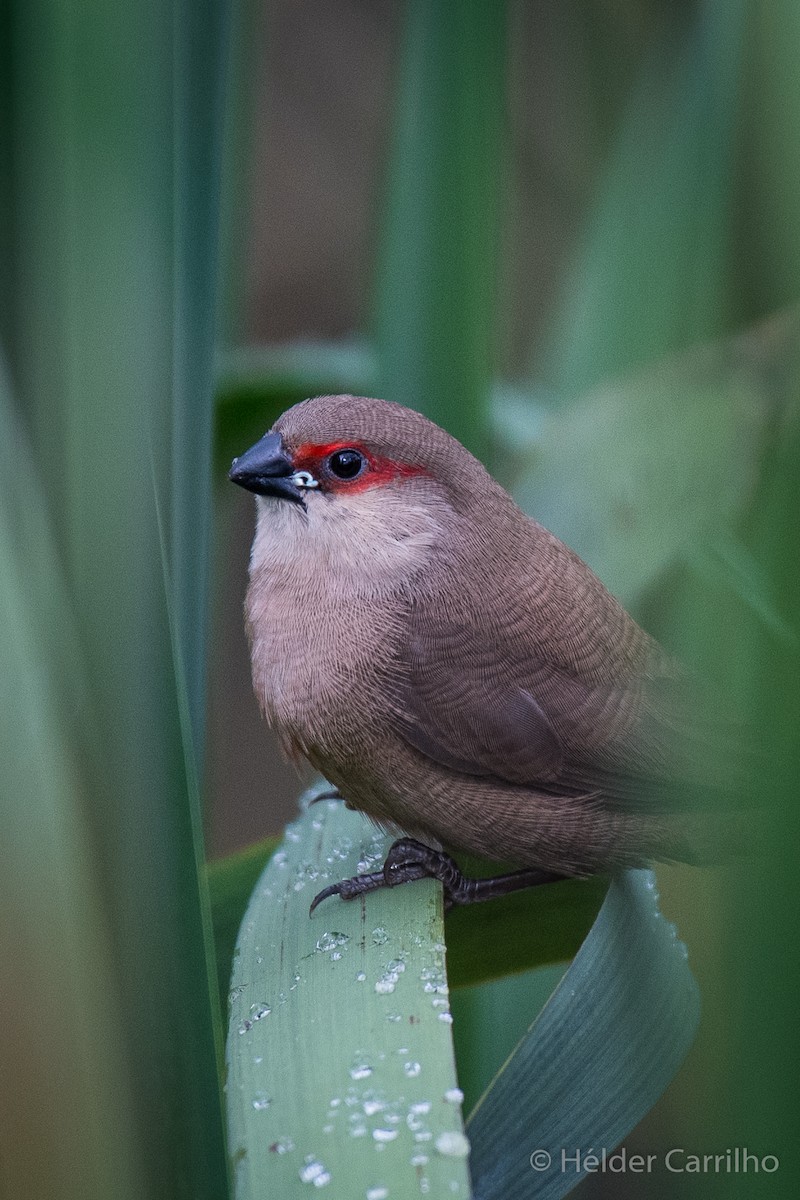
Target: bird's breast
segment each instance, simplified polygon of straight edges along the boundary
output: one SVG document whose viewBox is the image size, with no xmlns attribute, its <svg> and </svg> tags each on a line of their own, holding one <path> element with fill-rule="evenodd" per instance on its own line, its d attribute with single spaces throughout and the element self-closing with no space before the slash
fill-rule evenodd
<svg viewBox="0 0 800 1200">
<path fill-rule="evenodd" d="M 396 647 L 402 623 L 401 606 L 386 599 L 376 603 L 374 598 L 349 594 L 333 580 L 307 579 L 299 587 L 297 578 L 256 568 L 252 571 L 246 604 L 247 627 L 250 639 L 254 690 L 268 721 L 275 726 L 286 744 L 312 757 L 349 756 L 368 738 L 392 684 Z"/>
</svg>

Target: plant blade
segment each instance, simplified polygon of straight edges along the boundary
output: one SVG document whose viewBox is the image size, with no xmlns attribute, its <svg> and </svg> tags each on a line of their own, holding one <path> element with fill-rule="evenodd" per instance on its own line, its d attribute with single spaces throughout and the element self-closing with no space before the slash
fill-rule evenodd
<svg viewBox="0 0 800 1200">
<path fill-rule="evenodd" d="M 544 1010 L 507 1061 L 468 1119 L 467 1128 L 472 1147 L 471 1166 L 475 1200 L 553 1200 L 568 1193 L 585 1173 L 573 1156 L 612 1150 L 653 1105 L 675 1073 L 692 1043 L 699 1018 L 699 993 L 688 965 L 685 948 L 658 910 L 653 873 L 629 870 L 611 883 L 607 898 L 587 939 Z M 531 1155 L 540 1152 L 540 1170 L 531 1166 Z"/>
<path fill-rule="evenodd" d="M 348 811 L 340 801 L 321 801 L 288 827 L 282 848 L 271 859 L 254 892 L 240 934 L 233 971 L 227 1056 L 229 1137 L 238 1200 L 257 1200 L 266 1195 L 307 1197 L 309 1184 L 325 1185 L 325 1196 L 347 1200 L 364 1195 L 418 1198 L 419 1194 L 469 1196 L 466 1153 L 456 1082 L 444 961 L 441 888 L 431 881 L 375 892 L 357 901 L 325 900 L 310 918 L 309 901 L 327 883 L 380 865 L 391 841 L 362 816 Z"/>
<path fill-rule="evenodd" d="M 376 323 L 382 395 L 424 411 L 480 456 L 486 454 L 486 403 L 491 379 L 493 324 L 498 244 L 506 48 L 506 4 L 500 0 L 473 0 L 468 4 L 453 4 L 446 0 L 412 0 L 407 6 L 392 150 L 377 279 Z"/>
<path fill-rule="evenodd" d="M 606 879 L 595 877 L 583 880 L 566 880 L 548 887 L 517 892 L 489 903 L 451 909 L 445 916 L 448 982 L 451 988 L 469 987 L 543 966 L 565 962 L 574 957 L 591 927 L 607 890 Z M 208 876 L 221 997 L 227 996 L 236 937 L 258 877 L 280 841 L 273 836 L 208 865 Z M 497 873 L 497 865 L 459 858 L 465 873 L 480 874 L 476 867 L 482 865 L 484 874 Z"/>
</svg>

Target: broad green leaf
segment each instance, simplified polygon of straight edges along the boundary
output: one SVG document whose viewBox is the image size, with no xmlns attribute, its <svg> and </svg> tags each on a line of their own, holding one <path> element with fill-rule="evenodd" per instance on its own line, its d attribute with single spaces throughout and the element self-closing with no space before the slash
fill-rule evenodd
<svg viewBox="0 0 800 1200">
<path fill-rule="evenodd" d="M 649 1110 L 676 1072 L 692 1042 L 699 1017 L 699 993 L 688 966 L 686 949 L 658 910 L 654 876 L 649 872 L 629 870 L 613 881 L 604 904 L 583 946 L 542 1012 L 469 1116 L 467 1130 L 472 1149 L 470 1163 L 475 1200 L 551 1200 L 569 1193 L 585 1172 L 585 1156 L 612 1150 Z"/>
<path fill-rule="evenodd" d="M 593 922 L 606 891 L 607 882 L 599 877 L 566 881 L 547 887 L 514 893 L 490 903 L 452 909 L 445 917 L 448 983 L 453 988 L 475 985 L 548 964 L 564 962 L 574 956 Z M 221 995 L 227 996 L 232 958 L 236 937 L 258 876 L 280 840 L 272 837 L 209 865 L 208 874 Z M 458 856 L 464 872 L 472 875 L 497 873 L 498 865 Z"/>
<path fill-rule="evenodd" d="M 528 1030 L 534 1016 L 540 1012 L 559 982 L 579 946 L 562 961 L 535 966 L 523 972 L 492 979 L 489 986 L 483 982 L 455 990 L 452 995 L 453 1030 L 459 1086 L 464 1093 L 464 1111 L 470 1112 L 496 1075 L 499 1065 L 505 1061 Z M 519 936 L 520 926 L 496 933 L 504 943 Z M 486 949 L 486 942 L 472 946 L 472 957 L 479 963 Z M 596 916 L 608 886 L 605 882 L 592 917 Z M 448 964 L 450 960 L 451 944 L 448 940 Z"/>
<path fill-rule="evenodd" d="M 168 567 L 176 661 L 185 682 L 189 724 L 183 735 L 190 739 L 195 771 L 202 773 L 206 696 L 205 677 L 210 544 L 214 366 L 222 130 L 226 82 L 225 68 L 230 19 L 228 0 L 174 0 L 174 93 L 172 98 L 174 239 L 173 380 L 171 412 L 171 463 L 169 501 Z"/>
<path fill-rule="evenodd" d="M 231 982 L 227 1088 L 229 1136 L 237 1200 L 261 1200 L 263 1196 L 305 1197 L 314 1184 L 332 1198 L 381 1197 L 469 1196 L 466 1155 L 454 1061 L 444 955 L 441 888 L 428 880 L 347 903 L 331 897 L 309 917 L 309 901 L 327 883 L 379 865 L 392 841 L 339 801 L 320 801 L 288 827 L 282 848 L 272 856 L 253 894 L 239 937 Z"/>
<path fill-rule="evenodd" d="M 81 798 L 108 927 L 112 967 L 105 988 L 115 999 L 117 1044 L 128 1071 L 131 1137 L 147 1151 L 140 1195 L 221 1199 L 227 1186 L 219 1085 L 221 1019 L 216 1002 L 202 858 L 198 780 L 202 729 L 209 483 L 217 145 L 225 1 L 60 6 L 28 0 L 10 6 L 14 56 L 9 96 L 13 151 L 3 163 L 13 257 L 14 313 L 6 331 L 17 403 L 31 430 L 37 502 L 50 513 L 69 612 L 52 618 L 56 630 L 73 615 L 83 672 L 83 691 L 71 672 L 64 681 L 65 704 L 78 710 L 84 737 L 70 748 L 81 765 Z M 49 752 L 47 727 L 40 728 L 43 760 Z"/>
<path fill-rule="evenodd" d="M 303 1195 L 303 1186 L 320 1179 L 331 1195 L 415 1194 L 414 1162 L 435 1193 L 437 1172 L 451 1170 L 449 1149 L 465 1150 L 453 1123 L 449 1095 L 456 1097 L 449 1029 L 439 892 L 432 884 L 411 885 L 349 904 L 331 898 L 310 919 L 307 904 L 326 882 L 379 864 L 390 842 L 338 802 L 325 801 L 304 811 L 257 883 L 240 932 L 231 983 L 228 1052 L 229 1134 L 239 1200 L 264 1194 Z M 681 1062 L 693 1038 L 698 1014 L 698 994 L 675 930 L 660 916 L 652 873 L 630 871 L 615 881 L 563 981 L 470 1117 L 471 1169 L 476 1197 L 564 1196 L 583 1172 L 573 1165 L 551 1172 L 533 1172 L 528 1159 L 534 1149 L 587 1154 L 594 1145 L 611 1151 L 655 1102 Z M 476 958 L 488 952 L 490 939 L 514 942 L 521 924 L 501 920 L 491 932 L 480 914 L 503 907 L 495 902 L 463 911 L 476 920 L 468 950 Z M 252 857 L 216 868 L 217 886 L 253 869 Z M 560 886 L 532 891 L 530 896 L 552 896 L 553 914 L 570 894 Z M 484 999 L 475 1016 L 481 1042 L 491 1046 L 491 1034 L 479 1027 L 492 1007 Z M 447 942 L 448 969 L 458 942 L 467 953 L 465 930 Z M 451 1177 L 452 1194 L 465 1194 L 463 1179 Z M 593 898 L 608 884 L 592 880 Z"/>
<path fill-rule="evenodd" d="M 221 1005 L 225 1009 L 230 986 L 230 977 L 236 940 L 250 896 L 268 860 L 280 844 L 280 837 L 265 839 L 243 850 L 211 863 L 207 867 L 207 875 L 218 977 L 218 983 Z"/>
<path fill-rule="evenodd" d="M 737 126 L 749 8 L 745 0 L 711 0 L 705 3 L 667 6 L 649 25 L 649 45 L 613 137 L 581 241 L 564 280 L 562 302 L 555 311 L 549 347 L 535 373 L 568 399 L 600 383 L 699 342 L 727 334 L 747 317 L 734 282 L 730 250 L 735 214 L 732 204 Z"/>
<path fill-rule="evenodd" d="M 591 926 L 607 890 L 607 881 L 600 876 L 583 880 L 567 880 L 547 886 L 525 890 L 490 902 L 453 909 L 447 914 L 445 924 L 448 955 L 448 977 L 452 987 L 475 985 L 545 965 L 565 962 L 574 956 Z M 457 856 L 466 875 L 498 874 L 498 864 L 479 863 L 464 856 Z"/>
<path fill-rule="evenodd" d="M 723 532 L 744 516 L 752 499 L 777 407 L 796 404 L 794 393 L 777 383 L 793 366 L 800 337 L 800 321 L 794 309 L 741 334 L 668 359 L 613 384 L 607 384 L 544 416 L 537 410 L 539 443 L 518 447 L 509 482 L 518 502 L 586 559 L 612 591 L 630 606 L 683 554 L 696 552 L 699 545 L 725 540 Z"/>
<path fill-rule="evenodd" d="M 279 415 L 288 407 L 308 397 L 324 394 L 374 394 L 376 378 L 375 356 L 370 347 L 360 343 L 306 343 L 298 342 L 284 347 L 242 348 L 220 354 L 217 366 L 217 399 L 215 423 L 215 479 L 226 479 L 231 460 L 261 437 Z"/>
<path fill-rule="evenodd" d="M 129 1065 L 119 1027 L 119 991 L 115 974 L 112 932 L 104 901 L 104 870 L 96 854 L 85 802 L 86 779 L 81 754 L 87 747 L 85 722 L 86 686 L 75 625 L 53 538 L 41 503 L 41 484 L 25 430 L 14 412 L 4 370 L 0 362 L 0 706 L 0 772 L 4 797 L 0 809 L 0 953 L 4 975 L 0 1053 L 0 1154 L 3 1195 L 19 1200 L 58 1196 L 65 1200 L 137 1200 L 146 1195 L 146 1162 L 133 1131 L 134 1108 Z"/>
<path fill-rule="evenodd" d="M 499 238 L 500 185 L 503 161 L 503 118 L 506 51 L 506 6 L 503 0 L 472 0 L 467 4 L 454 4 L 447 0 L 411 0 L 406 8 L 376 281 L 375 321 L 381 395 L 425 411 L 480 456 L 487 457 L 486 405 L 492 373 L 493 323 Z"/>
</svg>

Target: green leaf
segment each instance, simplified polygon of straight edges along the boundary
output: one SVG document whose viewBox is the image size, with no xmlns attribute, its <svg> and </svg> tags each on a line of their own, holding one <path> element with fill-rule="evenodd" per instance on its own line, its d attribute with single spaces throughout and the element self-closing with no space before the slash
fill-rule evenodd
<svg viewBox="0 0 800 1200">
<path fill-rule="evenodd" d="M 239 937 L 233 971 L 227 1056 L 229 1137 L 238 1200 L 307 1197 L 310 1184 L 325 1185 L 325 1196 L 349 1200 L 356 1196 L 418 1197 L 422 1193 L 469 1197 L 466 1154 L 456 1082 L 444 961 L 441 887 L 429 881 L 373 893 L 352 904 L 329 898 L 309 917 L 310 899 L 327 883 L 381 863 L 391 840 L 339 801 L 321 801 L 288 827 L 282 849 L 273 855 L 252 896 Z"/>
<path fill-rule="evenodd" d="M 647 588 L 684 553 L 695 553 L 699 543 L 719 541 L 723 529 L 741 519 L 751 500 L 776 411 L 796 403 L 795 393 L 775 385 L 793 367 L 800 330 L 798 313 L 791 309 L 735 337 L 673 356 L 634 375 L 596 389 L 539 419 L 539 443 L 517 448 L 509 482 L 517 502 L 581 555 L 625 604 L 634 606 Z"/>
<path fill-rule="evenodd" d="M 548 964 L 564 962 L 574 956 L 592 924 L 607 889 L 607 880 L 597 877 L 584 880 L 567 880 L 549 887 L 518 892 L 484 904 L 451 909 L 445 917 L 448 980 L 451 988 L 472 986 Z M 280 841 L 270 838 L 210 864 L 208 874 L 221 995 L 227 995 L 235 939 L 255 884 L 264 865 Z M 499 864 L 458 856 L 465 873 L 475 875 L 497 873 Z"/>
<path fill-rule="evenodd" d="M 32 434 L 34 501 L 51 515 L 54 548 L 44 570 L 64 570 L 57 612 L 31 609 L 30 672 L 36 671 L 36 645 L 48 647 L 72 619 L 81 653 L 81 677 L 72 663 L 60 693 L 74 739 L 64 750 L 64 770 L 79 762 L 81 808 L 90 832 L 86 887 L 97 880 L 112 954 L 103 982 L 89 977 L 115 1001 L 115 1033 L 126 1070 L 131 1138 L 147 1152 L 139 1195 L 220 1199 L 227 1185 L 219 1084 L 222 1020 L 216 1003 L 202 856 L 198 781 L 203 702 L 209 471 L 218 111 L 226 4 L 222 1 L 60 6 L 35 0 L 13 4 L 12 152 L 3 163 L 13 257 L 14 313 L 5 331 L 17 402 Z M 43 1135 L 34 1109 L 24 1110 L 19 1144 Z M 45 762 L 52 753 L 48 722 L 33 723 Z M 47 958 L 24 958 L 25 970 L 49 979 Z M 19 483 L 7 475 L 1 505 L 10 506 Z M 90 1091 L 93 1077 L 88 1064 L 79 1085 Z M 99 1140 L 95 1152 L 101 1160 L 110 1152 Z"/>
<path fill-rule="evenodd" d="M 654 876 L 650 872 L 628 871 L 614 881 L 588 938 L 546 1006 L 468 1118 L 467 1129 L 472 1149 L 470 1162 L 475 1200 L 550 1200 L 568 1194 L 585 1172 L 574 1156 L 612 1150 L 654 1104 L 679 1067 L 694 1038 L 699 1016 L 699 993 L 688 966 L 686 949 L 658 910 Z"/>
<path fill-rule="evenodd" d="M 0 1041 L 0 1156 L 4 1195 L 25 1200 L 57 1195 L 64 1200 L 138 1200 L 147 1194 L 145 1158 L 135 1136 L 131 1076 L 119 1025 L 119 993 L 114 968 L 114 945 L 104 897 L 104 868 L 97 855 L 85 802 L 86 780 L 82 758 L 92 740 L 85 723 L 87 692 L 75 624 L 55 545 L 41 500 L 41 488 L 26 432 L 14 412 L 0 360 L 0 707 L 0 773 L 4 782 L 0 816 L 0 954 L 6 979 L 1 1010 L 5 1034 Z"/>
<path fill-rule="evenodd" d="M 265 839 L 252 846 L 209 864 L 206 870 L 217 966 L 217 978 L 222 1009 L 226 1008 L 236 939 L 249 899 L 265 865 L 280 843 L 279 837 Z"/>
<path fill-rule="evenodd" d="M 375 323 L 380 373 L 380 394 L 426 412 L 479 455 L 486 454 L 486 405 L 491 375 L 503 143 L 506 46 L 506 5 L 500 0 L 472 0 L 467 4 L 454 4 L 447 0 L 413 0 L 407 5 L 377 274 Z"/>
<path fill-rule="evenodd" d="M 333 1197 L 390 1187 L 392 1196 L 414 1195 L 419 1186 L 411 1156 L 435 1192 L 437 1176 L 450 1170 L 447 1134 L 460 1132 L 446 1096 L 456 1087 L 445 997 L 454 975 L 489 978 L 498 964 L 490 945 L 499 940 L 509 948 L 502 961 L 520 968 L 531 963 L 530 945 L 519 952 L 522 911 L 515 922 L 501 901 L 462 910 L 464 919 L 448 928 L 448 979 L 445 983 L 440 892 L 430 882 L 377 893 L 350 904 L 331 898 L 309 918 L 308 902 L 326 883 L 381 863 L 390 841 L 335 800 L 307 808 L 258 881 L 240 931 L 231 983 L 228 1047 L 229 1134 L 239 1200 L 277 1192 L 282 1196 L 303 1195 L 305 1183 L 323 1178 Z M 583 1173 L 573 1165 L 549 1172 L 533 1172 L 528 1156 L 539 1147 L 556 1156 L 616 1146 L 659 1097 L 693 1040 L 699 1009 L 697 990 L 675 930 L 660 916 L 652 873 L 628 871 L 612 885 L 588 934 L 556 991 L 471 1115 L 468 1130 L 473 1147 L 470 1163 L 476 1197 L 563 1196 Z M 608 884 L 598 879 L 530 891 L 528 922 L 553 920 L 561 939 L 534 941 L 540 962 L 564 957 L 579 925 Z M 238 908 L 241 886 L 267 848 L 263 844 L 214 868 L 216 903 Z M 490 1004 L 479 1005 L 474 1026 L 484 1047 L 492 1038 L 479 1024 L 490 1017 Z M 468 956 L 490 964 L 464 968 Z"/>
<path fill-rule="evenodd" d="M 665 6 L 650 23 L 649 45 L 614 136 L 582 238 L 565 279 L 563 301 L 555 313 L 548 353 L 536 373 L 568 397 L 690 345 L 728 333 L 747 316 L 740 303 L 741 291 L 733 286 L 730 248 L 736 212 L 732 204 L 738 108 L 743 76 L 742 61 L 748 30 L 748 5 L 742 0 L 713 0 L 706 4 Z"/>
<path fill-rule="evenodd" d="M 220 355 L 217 370 L 217 401 L 215 425 L 215 479 L 225 480 L 232 459 L 256 441 L 285 409 L 309 397 L 324 394 L 373 394 L 375 390 L 376 369 L 374 352 L 361 342 L 329 343 L 298 342 L 282 347 L 236 349 Z"/>
<path fill-rule="evenodd" d="M 448 977 L 452 987 L 471 986 L 543 966 L 567 961 L 575 955 L 594 921 L 608 886 L 608 881 L 600 876 L 582 880 L 567 880 L 545 887 L 529 889 L 489 902 L 453 909 L 447 914 L 445 923 L 448 961 Z M 498 864 L 479 864 L 465 856 L 457 856 L 464 872 L 473 875 L 498 874 Z"/>
</svg>

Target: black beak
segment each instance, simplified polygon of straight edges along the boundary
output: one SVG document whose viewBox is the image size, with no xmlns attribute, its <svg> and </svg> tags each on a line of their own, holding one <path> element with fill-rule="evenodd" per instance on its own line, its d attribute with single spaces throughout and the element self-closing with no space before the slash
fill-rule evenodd
<svg viewBox="0 0 800 1200">
<path fill-rule="evenodd" d="M 229 474 L 230 481 L 259 495 L 271 495 L 304 505 L 302 490 L 291 480 L 295 470 L 291 459 L 285 449 L 280 434 L 271 431 L 240 457 L 234 459 Z"/>
</svg>

